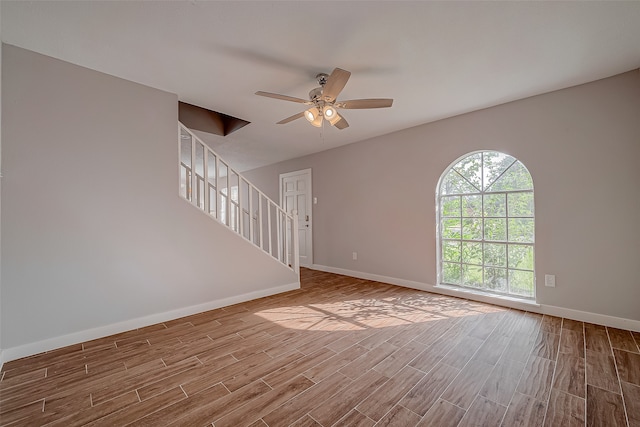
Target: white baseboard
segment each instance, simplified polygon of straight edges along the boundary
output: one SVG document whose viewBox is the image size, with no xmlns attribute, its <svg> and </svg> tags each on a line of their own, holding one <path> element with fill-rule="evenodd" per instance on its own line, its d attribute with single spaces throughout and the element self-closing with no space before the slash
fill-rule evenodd
<svg viewBox="0 0 640 427">
<path fill-rule="evenodd" d="M 345 269 L 315 264 L 308 268 L 317 270 L 386 283 L 414 289 L 472 300 L 542 314 L 550 315 L 612 327 L 640 332 L 640 321 L 595 313 L 587 312 L 568 308 L 517 300 L 508 297 L 483 295 L 469 290 L 440 286 L 414 281 Z"/>
<path fill-rule="evenodd" d="M 640 321 L 595 313 L 588 312 L 561 307 L 542 304 L 540 313 L 555 316 L 591 323 L 602 325 L 610 327 L 640 332 Z"/>
<path fill-rule="evenodd" d="M 300 288 L 300 281 L 289 284 L 247 293 L 165 312 L 128 320 L 91 329 L 81 331 L 36 342 L 5 349 L 0 352 L 0 365 L 9 361 L 88 341 L 131 330 L 219 308 L 293 290 Z"/>
<path fill-rule="evenodd" d="M 332 273 L 334 273 L 369 280 L 377 281 L 396 285 L 421 290 L 428 290 L 429 285 L 419 282 L 403 279 L 394 278 L 375 274 L 327 266 L 316 264 L 314 264 L 308 268 Z"/>
</svg>

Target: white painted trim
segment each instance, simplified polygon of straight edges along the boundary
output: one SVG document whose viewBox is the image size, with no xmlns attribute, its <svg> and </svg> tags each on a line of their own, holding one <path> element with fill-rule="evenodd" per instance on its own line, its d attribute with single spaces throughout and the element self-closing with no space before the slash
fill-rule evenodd
<svg viewBox="0 0 640 427">
<path fill-rule="evenodd" d="M 0 370 L 1 372 L 3 367 L 4 361 L 4 351 L 2 350 L 0 350 Z"/>
<path fill-rule="evenodd" d="M 340 274 L 363 279 L 376 281 L 424 291 L 462 298 L 536 313 L 550 315 L 622 329 L 640 332 L 640 321 L 561 307 L 518 300 L 508 297 L 484 295 L 480 293 L 464 289 L 455 289 L 451 287 L 433 285 L 420 282 L 368 273 L 314 264 L 310 268 L 316 270 Z"/>
<path fill-rule="evenodd" d="M 419 282 L 403 279 L 394 278 L 375 274 L 327 266 L 317 264 L 313 264 L 310 268 L 316 270 L 339 274 L 363 279 L 377 281 L 396 285 L 416 289 L 428 291 L 428 285 Z"/>
<path fill-rule="evenodd" d="M 300 281 L 289 284 L 243 294 L 165 312 L 128 320 L 116 323 L 35 342 L 10 348 L 4 349 L 1 354 L 0 359 L 2 363 L 75 344 L 115 334 L 140 328 L 199 313 L 248 301 L 285 292 L 300 289 Z"/>
<path fill-rule="evenodd" d="M 531 299 L 522 298 L 506 295 L 494 294 L 480 290 L 469 288 L 459 287 L 448 285 L 427 285 L 430 286 L 429 291 L 436 292 L 456 297 L 467 298 L 467 295 L 470 295 L 469 300 L 475 298 L 475 300 L 492 304 L 496 304 L 496 300 L 504 301 L 505 303 L 512 304 L 510 307 L 530 311 L 532 307 L 540 307 L 540 304 Z"/>
<path fill-rule="evenodd" d="M 232 202 L 231 189 L 231 177 L 235 174 L 238 178 L 238 192 L 243 180 L 248 184 L 250 195 L 252 190 L 256 190 L 260 202 L 262 196 L 267 201 L 269 232 L 269 255 L 276 260 L 299 275 L 299 272 L 289 267 L 285 260 L 281 260 L 279 255 L 274 257 L 272 249 L 271 210 L 270 206 L 274 205 L 276 214 L 282 213 L 287 220 L 293 221 L 293 216 L 288 214 L 274 201 L 268 197 L 243 176 L 235 170 L 231 166 L 206 144 L 185 126 L 179 122 L 179 135 L 184 131 L 191 136 L 191 199 L 181 195 L 180 187 L 178 186 L 178 195 L 210 218 L 214 219 L 232 232 L 242 237 L 247 241 L 266 252 L 262 246 L 257 244 L 253 240 L 253 236 L 245 237 L 241 231 L 239 224 L 235 231 L 230 221 L 231 209 L 238 206 L 238 224 L 242 221 L 244 207 L 242 203 L 242 199 L 238 196 L 238 203 Z M 216 158 L 216 200 L 221 193 L 220 184 L 220 164 L 224 165 L 226 172 L 227 208 L 225 212 L 226 217 L 224 223 L 219 217 L 219 208 L 216 204 L 216 213 L 212 216 L 206 207 L 201 208 L 198 201 L 194 196 L 195 183 L 200 181 L 196 180 L 195 149 L 196 143 L 203 147 L 204 159 L 208 158 L 208 152 Z M 205 185 L 205 199 L 209 199 L 209 181 L 206 161 L 203 165 L 203 185 Z M 178 155 L 179 166 L 183 164 L 180 157 L 181 143 L 181 136 L 178 140 L 179 157 Z M 281 236 L 278 232 L 278 243 L 280 245 Z M 280 221 L 278 221 L 278 231 L 280 226 Z M 196 192 L 198 199 L 200 192 Z M 262 233 L 259 241 L 262 242 Z M 203 204 L 205 205 L 211 202 L 209 201 Z"/>
<path fill-rule="evenodd" d="M 640 332 L 640 321 L 601 314 L 582 311 L 556 306 L 542 304 L 540 313 L 550 315 L 591 323 L 622 329 Z"/>
</svg>

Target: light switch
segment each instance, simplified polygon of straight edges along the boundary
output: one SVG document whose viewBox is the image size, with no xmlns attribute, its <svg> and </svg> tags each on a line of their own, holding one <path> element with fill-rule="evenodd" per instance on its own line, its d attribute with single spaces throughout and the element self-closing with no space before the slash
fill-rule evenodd
<svg viewBox="0 0 640 427">
<path fill-rule="evenodd" d="M 545 286 L 548 287 L 554 287 L 556 286 L 555 275 L 545 275 Z"/>
</svg>

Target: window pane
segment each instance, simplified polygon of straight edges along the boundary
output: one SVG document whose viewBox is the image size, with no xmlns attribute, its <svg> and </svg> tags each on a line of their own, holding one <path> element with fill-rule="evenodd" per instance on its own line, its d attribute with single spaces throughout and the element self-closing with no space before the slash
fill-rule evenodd
<svg viewBox="0 0 640 427">
<path fill-rule="evenodd" d="M 482 240 L 482 219 L 462 219 L 462 238 L 469 240 Z"/>
<path fill-rule="evenodd" d="M 508 221 L 508 237 L 510 242 L 515 242 L 534 243 L 534 219 L 514 219 L 510 218 Z"/>
<path fill-rule="evenodd" d="M 490 217 L 506 217 L 506 211 L 505 194 L 488 194 L 483 196 L 484 202 L 484 215 Z"/>
<path fill-rule="evenodd" d="M 506 241 L 507 237 L 506 228 L 506 218 L 497 218 L 495 219 L 484 219 L 484 226 L 485 240 L 494 241 Z"/>
<path fill-rule="evenodd" d="M 461 284 L 461 264 L 456 264 L 444 262 L 443 265 L 443 282 L 450 284 Z"/>
<path fill-rule="evenodd" d="M 486 288 L 496 291 L 501 292 L 508 292 L 507 281 L 507 270 L 503 268 L 486 267 L 484 270 L 485 272 L 485 277 L 484 277 Z"/>
<path fill-rule="evenodd" d="M 499 179 L 486 190 L 488 192 L 509 191 L 514 190 L 526 190 L 533 189 L 533 183 L 530 175 L 524 166 L 518 161 L 511 166 Z"/>
<path fill-rule="evenodd" d="M 472 155 L 468 156 L 461 160 L 453 168 L 458 172 L 475 187 L 475 192 L 480 192 L 482 187 L 482 157 L 480 152 Z"/>
<path fill-rule="evenodd" d="M 482 267 L 480 266 L 467 265 L 463 265 L 463 274 L 462 281 L 465 286 L 480 287 L 482 286 L 483 280 Z"/>
<path fill-rule="evenodd" d="M 454 239 L 459 239 L 461 236 L 461 221 L 458 217 L 457 219 L 443 219 L 442 224 L 442 237 L 449 239 L 453 238 Z"/>
<path fill-rule="evenodd" d="M 534 277 L 533 272 L 512 270 L 509 270 L 508 274 L 509 278 L 509 283 L 510 293 L 529 297 L 534 295 Z"/>
<path fill-rule="evenodd" d="M 449 197 L 443 197 L 441 200 L 441 211 L 443 217 L 457 217 L 461 216 L 460 213 L 460 196 L 451 196 Z"/>
<path fill-rule="evenodd" d="M 518 217 L 533 217 L 534 213 L 533 197 L 533 193 L 525 192 L 527 193 L 512 193 L 508 194 L 508 208 L 509 216 Z"/>
<path fill-rule="evenodd" d="M 506 244 L 500 244 L 484 243 L 484 265 L 506 267 L 507 255 Z"/>
<path fill-rule="evenodd" d="M 441 184 L 441 194 L 446 195 L 466 193 L 474 193 L 479 191 L 475 188 L 468 182 L 458 173 L 452 169 L 448 173 Z"/>
<path fill-rule="evenodd" d="M 509 267 L 514 268 L 530 270 L 534 270 L 534 254 L 532 246 L 518 245 L 509 245 L 508 249 L 508 253 Z"/>
<path fill-rule="evenodd" d="M 469 217 L 482 217 L 482 196 L 478 195 L 471 195 L 469 196 L 462 196 L 462 216 Z"/>
<path fill-rule="evenodd" d="M 462 242 L 462 262 L 470 264 L 482 265 L 483 258 L 482 249 L 482 243 L 468 242 Z"/>
<path fill-rule="evenodd" d="M 442 244 L 443 258 L 444 262 L 445 261 L 461 262 L 461 241 L 448 241 L 444 240 Z"/>
<path fill-rule="evenodd" d="M 516 161 L 513 157 L 499 152 L 483 152 L 483 189 L 487 189 L 504 171 Z"/>
</svg>

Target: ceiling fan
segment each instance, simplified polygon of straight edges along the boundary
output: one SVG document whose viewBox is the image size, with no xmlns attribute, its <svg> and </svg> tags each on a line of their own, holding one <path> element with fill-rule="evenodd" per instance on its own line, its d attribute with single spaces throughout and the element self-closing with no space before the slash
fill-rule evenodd
<svg viewBox="0 0 640 427">
<path fill-rule="evenodd" d="M 278 94 L 260 91 L 256 92 L 256 95 L 309 105 L 311 108 L 277 122 L 277 124 L 285 124 L 302 117 L 306 118 L 311 124 L 317 127 L 321 127 L 324 119 L 340 130 L 349 127 L 348 122 L 338 113 L 336 109 L 357 109 L 386 108 L 392 106 L 393 99 L 361 99 L 341 101 L 337 101 L 337 97 L 345 86 L 351 74 L 350 72 L 336 67 L 330 75 L 323 73 L 318 74 L 316 78 L 320 86 L 311 90 L 309 94 L 309 100 Z"/>
</svg>

